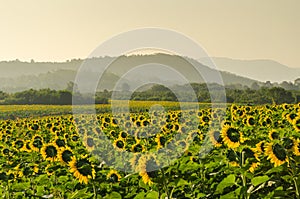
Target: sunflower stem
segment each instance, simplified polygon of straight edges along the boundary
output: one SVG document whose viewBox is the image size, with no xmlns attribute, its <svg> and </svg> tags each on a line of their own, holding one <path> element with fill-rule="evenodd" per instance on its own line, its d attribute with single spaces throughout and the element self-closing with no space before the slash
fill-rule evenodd
<svg viewBox="0 0 300 199">
<path fill-rule="evenodd" d="M 95 199 L 97 198 L 97 194 L 95 184 L 94 182 L 92 183 L 94 196 L 92 197 Z"/>
<path fill-rule="evenodd" d="M 296 196 L 297 199 L 300 199 L 299 188 L 299 186 L 298 186 L 296 178 L 297 178 L 295 175 L 296 171 L 295 173 L 295 164 L 294 166 L 293 161 L 289 156 L 288 159 L 289 157 L 289 162 L 287 163 L 290 163 L 289 166 L 291 168 L 290 172 L 291 170 L 292 178 L 294 183 Z"/>
<path fill-rule="evenodd" d="M 295 178 L 294 176 L 293 179 L 295 187 L 296 195 L 297 199 L 299 199 L 300 198 L 299 191 L 296 179 Z"/>
<path fill-rule="evenodd" d="M 241 175 L 243 186 L 245 190 L 246 190 L 245 195 L 244 199 L 245 198 L 248 199 L 250 198 L 250 192 L 247 191 L 248 190 L 247 187 L 247 181 L 246 176 L 244 171 Z M 245 151 L 242 151 L 241 156 L 241 164 L 242 168 L 244 167 L 245 163 Z"/>
<path fill-rule="evenodd" d="M 161 170 L 162 171 L 163 179 L 163 184 L 164 190 L 167 195 L 168 199 L 170 198 L 170 195 L 167 188 L 166 183 L 166 179 L 163 167 Z"/>
</svg>

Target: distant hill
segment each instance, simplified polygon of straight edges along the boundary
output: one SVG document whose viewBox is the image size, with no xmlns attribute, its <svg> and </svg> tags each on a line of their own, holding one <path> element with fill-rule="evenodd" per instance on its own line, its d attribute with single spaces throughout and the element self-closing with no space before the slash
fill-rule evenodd
<svg viewBox="0 0 300 199">
<path fill-rule="evenodd" d="M 0 62 L 0 70 L 2 71 L 0 75 L 0 90 L 8 92 L 15 92 L 30 89 L 30 88 L 37 89 L 45 88 L 58 89 L 62 89 L 66 88 L 68 82 L 75 81 L 75 77 L 78 69 L 84 62 L 85 66 L 82 70 L 82 76 L 86 79 L 80 86 L 80 91 L 93 92 L 93 86 L 94 82 L 98 82 L 100 74 L 104 71 L 104 67 L 110 63 L 109 69 L 104 74 L 99 84 L 98 90 L 106 89 L 111 90 L 117 85 L 116 89 L 120 90 L 124 88 L 135 89 L 139 88 L 143 83 L 159 83 L 165 85 L 183 84 L 187 83 L 186 77 L 189 82 L 202 83 L 220 83 L 217 78 L 218 72 L 215 70 L 202 64 L 195 60 L 188 58 L 184 59 L 178 56 L 163 54 L 154 54 L 156 55 L 130 56 L 122 56 L 117 59 L 113 57 L 103 57 L 84 60 L 77 59 L 65 62 L 58 63 L 44 62 L 22 62 L 18 61 Z M 228 72 L 220 72 L 225 85 L 236 84 L 245 85 L 249 86 L 256 81 L 249 78 L 242 77 Z M 191 62 L 199 70 L 197 71 L 188 63 Z M 171 66 L 175 69 L 171 69 L 166 66 Z M 179 71 L 178 75 L 175 70 Z M 199 76 L 198 71 L 201 71 Z"/>
<path fill-rule="evenodd" d="M 224 71 L 228 71 L 237 75 L 250 78 L 255 80 L 264 82 L 266 81 L 277 82 L 288 81 L 292 81 L 292 82 L 296 79 L 300 77 L 300 68 L 291 68 L 287 66 L 272 60 L 242 60 L 225 58 L 215 57 L 212 58 L 216 65 L 218 69 Z M 199 62 L 205 65 L 210 65 L 205 59 L 198 59 Z"/>
</svg>

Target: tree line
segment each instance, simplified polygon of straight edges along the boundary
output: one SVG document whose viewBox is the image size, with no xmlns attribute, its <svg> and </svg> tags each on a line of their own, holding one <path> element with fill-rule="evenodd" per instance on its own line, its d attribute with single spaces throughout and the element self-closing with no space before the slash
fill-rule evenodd
<svg viewBox="0 0 300 199">
<path fill-rule="evenodd" d="M 262 87 L 254 89 L 250 88 L 242 89 L 237 89 L 233 87 L 226 87 L 216 84 L 205 85 L 207 84 L 194 83 L 189 85 L 177 85 L 169 88 L 162 85 L 153 85 L 149 88 L 141 91 L 135 91 L 133 92 L 128 90 L 120 91 L 107 91 L 109 90 L 100 91 L 95 94 L 84 94 L 77 92 L 73 92 L 73 88 L 69 88 L 64 90 L 41 89 L 39 90 L 31 89 L 24 91 L 10 94 L 0 91 L 0 104 L 10 105 L 11 104 L 43 104 L 60 105 L 83 104 L 107 104 L 111 98 L 121 100 L 128 99 L 132 100 L 155 101 L 183 101 L 190 102 L 188 101 L 209 102 L 223 102 L 249 104 L 270 104 L 274 103 L 278 104 L 287 103 L 296 103 L 300 102 L 300 90 L 287 90 L 281 87 Z M 220 94 L 223 89 L 226 93 L 226 99 L 224 95 Z M 187 88 L 192 87 L 192 91 Z M 181 99 L 177 99 L 179 95 Z"/>
</svg>

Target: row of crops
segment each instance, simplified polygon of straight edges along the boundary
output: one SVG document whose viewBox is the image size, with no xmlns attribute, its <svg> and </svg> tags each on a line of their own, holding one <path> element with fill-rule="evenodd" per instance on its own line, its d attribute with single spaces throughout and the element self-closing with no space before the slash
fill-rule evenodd
<svg viewBox="0 0 300 199">
<path fill-rule="evenodd" d="M 2 198 L 165 198 L 299 198 L 300 172 L 300 104 L 291 105 L 241 106 L 233 105 L 224 109 L 201 108 L 200 110 L 177 110 L 170 108 L 166 111 L 159 109 L 151 111 L 141 103 L 134 108 L 141 110 L 130 113 L 107 113 L 49 116 L 26 118 L 19 118 L 0 121 L 0 194 Z"/>
</svg>

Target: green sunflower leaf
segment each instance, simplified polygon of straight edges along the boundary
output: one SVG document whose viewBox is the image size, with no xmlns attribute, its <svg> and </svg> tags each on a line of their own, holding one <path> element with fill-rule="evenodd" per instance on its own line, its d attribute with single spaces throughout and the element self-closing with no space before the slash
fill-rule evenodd
<svg viewBox="0 0 300 199">
<path fill-rule="evenodd" d="M 145 193 L 146 192 L 141 192 L 135 196 L 134 199 L 144 199 Z"/>
<path fill-rule="evenodd" d="M 187 181 L 183 179 L 179 179 L 178 183 L 177 181 L 177 186 L 180 186 L 189 185 L 188 181 Z"/>
<path fill-rule="evenodd" d="M 69 179 L 68 176 L 61 176 L 58 178 L 58 182 L 64 184 L 62 183 L 66 183 Z"/>
<path fill-rule="evenodd" d="M 30 182 L 24 182 L 22 183 L 14 183 L 11 188 L 13 190 L 17 192 L 19 191 L 23 191 L 30 188 Z"/>
<path fill-rule="evenodd" d="M 151 191 L 146 195 L 146 199 L 155 199 L 159 198 L 159 193 L 155 191 Z"/>
<path fill-rule="evenodd" d="M 94 193 L 89 193 L 88 191 L 88 187 L 85 188 L 77 191 L 76 191 L 72 194 L 70 198 L 73 199 L 82 199 L 89 198 L 94 195 L 92 194 Z"/>
<path fill-rule="evenodd" d="M 118 192 L 113 192 L 111 193 L 104 198 L 108 198 L 111 199 L 109 198 L 114 199 L 122 199 L 121 193 L 120 195 Z"/>
<path fill-rule="evenodd" d="M 281 166 L 277 166 L 279 167 L 275 167 L 268 170 L 265 174 L 278 173 L 282 171 L 283 169 L 283 167 Z"/>
<path fill-rule="evenodd" d="M 235 179 L 236 181 L 235 175 L 231 174 L 229 175 L 225 178 L 218 184 L 216 189 L 216 193 L 222 193 L 225 188 L 231 186 L 235 184 Z"/>
<path fill-rule="evenodd" d="M 252 178 L 251 183 L 255 186 L 259 185 L 269 180 L 269 177 L 266 175 L 262 176 L 259 176 Z"/>
</svg>

